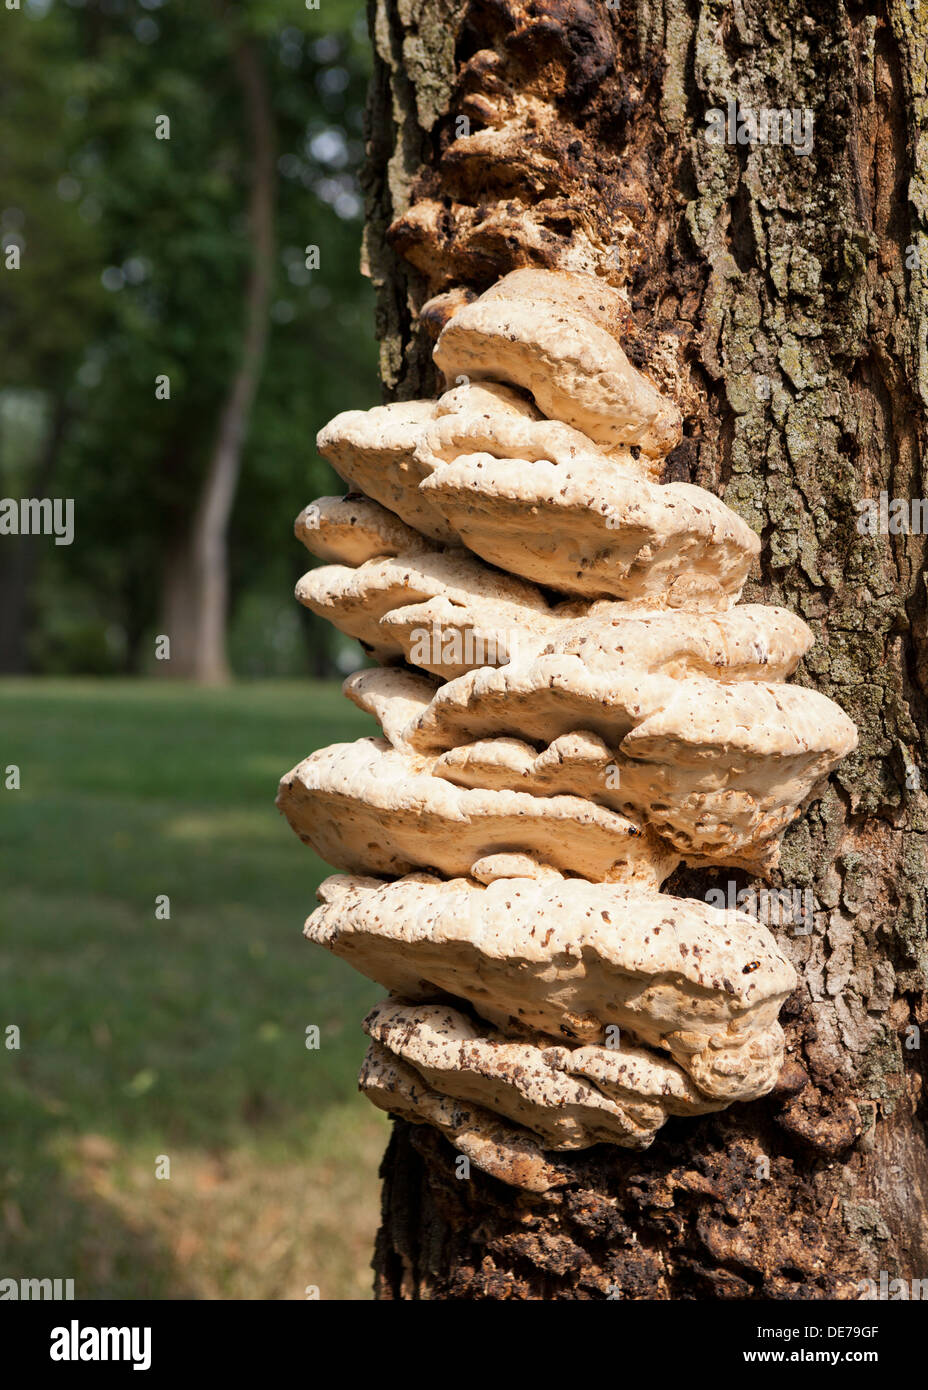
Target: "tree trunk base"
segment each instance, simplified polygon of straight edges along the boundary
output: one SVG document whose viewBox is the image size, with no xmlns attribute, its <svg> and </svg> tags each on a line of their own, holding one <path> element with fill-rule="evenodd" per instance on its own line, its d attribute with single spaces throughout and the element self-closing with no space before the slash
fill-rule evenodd
<svg viewBox="0 0 928 1390">
<path fill-rule="evenodd" d="M 601 1145 L 581 1153 L 549 1155 L 566 1176 L 565 1186 L 542 1196 L 515 1189 L 471 1167 L 467 1178 L 456 1177 L 459 1155 L 437 1131 L 397 1120 L 382 1165 L 382 1222 L 375 1254 L 375 1296 L 381 1300 L 782 1299 L 786 1300 L 859 1299 L 861 1281 L 875 1274 L 844 1226 L 845 1209 L 835 1187 L 840 1165 L 811 1157 L 804 1145 L 776 1139 L 776 1102 L 766 1106 L 770 1137 L 769 1175 L 760 1142 L 742 1130 L 738 1111 L 697 1121 L 673 1121 L 645 1155 Z M 753 1102 L 753 1123 L 765 1102 Z"/>
</svg>

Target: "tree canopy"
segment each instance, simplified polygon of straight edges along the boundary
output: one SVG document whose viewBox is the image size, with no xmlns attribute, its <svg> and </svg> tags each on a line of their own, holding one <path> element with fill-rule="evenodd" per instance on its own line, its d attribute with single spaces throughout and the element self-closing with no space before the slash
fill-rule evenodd
<svg viewBox="0 0 928 1390">
<path fill-rule="evenodd" d="M 71 547 L 4 537 L 0 575 L 19 545 L 32 544 L 36 570 L 23 597 L 30 620 L 26 659 L 36 671 L 151 670 L 166 562 L 194 507 L 240 348 L 251 246 L 247 215 L 250 154 L 247 121 L 233 63 L 233 44 L 246 38 L 260 55 L 272 110 L 276 148 L 275 245 L 268 346 L 244 447 L 241 479 L 230 528 L 231 650 L 234 669 L 245 674 L 324 670 L 334 655 L 326 632 L 288 598 L 292 581 L 308 562 L 290 536 L 291 519 L 310 497 L 337 486 L 312 443 L 318 427 L 341 407 L 370 405 L 378 394 L 370 289 L 357 270 L 364 208 L 358 182 L 369 49 L 363 10 L 348 0 L 326 0 L 324 13 L 294 1 L 182 6 L 167 0 L 26 0 L 20 11 L 1 10 L 0 235 L 4 249 L 19 246 L 19 269 L 0 264 L 0 330 L 7 346 L 0 386 L 0 494 L 74 497 L 76 539 Z"/>
</svg>

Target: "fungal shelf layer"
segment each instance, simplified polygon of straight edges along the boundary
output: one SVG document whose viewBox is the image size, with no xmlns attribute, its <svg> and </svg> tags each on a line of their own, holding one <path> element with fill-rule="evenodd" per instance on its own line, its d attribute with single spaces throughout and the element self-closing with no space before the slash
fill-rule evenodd
<svg viewBox="0 0 928 1390">
<path fill-rule="evenodd" d="M 735 866 L 763 876 L 776 867 L 779 836 L 816 784 L 857 744 L 854 724 L 821 693 L 785 683 L 813 641 L 807 625 L 784 609 L 737 603 L 760 541 L 722 501 L 694 485 L 658 482 L 662 460 L 681 438 L 681 412 L 627 359 L 620 340 L 628 315 L 622 294 L 591 275 L 519 269 L 450 315 L 433 353 L 451 388 L 438 398 L 340 414 L 319 434 L 318 446 L 350 488 L 347 497 L 317 499 L 297 518 L 296 534 L 323 563 L 298 582 L 298 600 L 359 641 L 378 664 L 347 679 L 345 694 L 379 721 L 383 735 L 316 751 L 282 779 L 277 802 L 297 834 L 340 873 L 323 884 L 305 932 L 390 992 L 364 1023 L 371 1040 L 359 1084 L 377 1106 L 439 1129 L 479 1167 L 514 1185 L 543 1190 L 561 1180 L 543 1152 L 606 1143 L 646 1148 L 668 1115 L 697 1115 L 769 1092 L 784 1058 L 778 1011 L 797 981 L 772 932 L 751 917 L 660 891 L 677 865 Z"/>
</svg>

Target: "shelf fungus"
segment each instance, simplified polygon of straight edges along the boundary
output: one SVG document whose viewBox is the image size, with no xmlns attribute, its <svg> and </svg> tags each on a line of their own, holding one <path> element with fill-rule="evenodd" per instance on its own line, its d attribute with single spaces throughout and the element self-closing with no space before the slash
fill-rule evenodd
<svg viewBox="0 0 928 1390">
<path fill-rule="evenodd" d="M 681 412 L 622 347 L 631 320 L 623 294 L 589 274 L 515 270 L 483 293 L 450 296 L 433 355 L 450 386 L 438 398 L 339 414 L 320 434 L 317 446 L 348 485 L 348 495 L 311 502 L 296 520 L 296 535 L 321 562 L 298 582 L 297 599 L 359 641 L 376 664 L 348 678 L 344 693 L 378 721 L 383 735 L 316 751 L 282 778 L 277 802 L 297 834 L 340 873 L 324 881 L 305 932 L 390 992 L 364 1023 L 370 1042 L 359 1085 L 378 1107 L 438 1129 L 477 1166 L 511 1184 L 540 1192 L 567 1180 L 557 1152 L 605 1143 L 645 1149 L 667 1118 L 699 1115 L 770 1092 L 784 1061 L 778 1010 L 797 982 L 785 949 L 755 917 L 661 891 L 678 865 L 739 867 L 763 877 L 777 866 L 779 837 L 819 783 L 857 743 L 854 724 L 822 693 L 786 682 L 814 641 L 806 624 L 783 608 L 738 603 L 760 541 L 721 500 L 694 485 L 660 482 L 661 462 L 681 437 Z"/>
</svg>

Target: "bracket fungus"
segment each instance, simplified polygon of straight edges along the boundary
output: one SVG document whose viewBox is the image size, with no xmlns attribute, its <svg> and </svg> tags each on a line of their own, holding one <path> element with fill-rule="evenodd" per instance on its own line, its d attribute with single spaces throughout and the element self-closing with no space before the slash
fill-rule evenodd
<svg viewBox="0 0 928 1390">
<path fill-rule="evenodd" d="M 622 342 L 631 318 L 623 294 L 588 273 L 516 270 L 484 292 L 447 295 L 433 357 L 450 384 L 437 400 L 407 402 L 336 416 L 317 442 L 351 491 L 312 502 L 296 520 L 296 534 L 323 564 L 299 580 L 297 599 L 359 641 L 378 664 L 348 677 L 344 693 L 378 720 L 383 735 L 316 751 L 282 778 L 277 802 L 298 835 L 341 873 L 325 881 L 305 933 L 390 991 L 364 1023 L 371 1041 L 359 1085 L 378 1107 L 437 1128 L 479 1167 L 511 1184 L 540 1192 L 566 1181 L 553 1154 L 604 1142 L 644 1149 L 668 1116 L 698 1115 L 770 1092 L 784 1062 L 779 1009 L 796 984 L 795 970 L 770 930 L 752 917 L 660 891 L 677 865 L 738 867 L 763 875 L 777 866 L 778 838 L 819 783 L 857 743 L 854 724 L 820 692 L 785 683 L 814 640 L 806 624 L 783 608 L 738 603 L 760 541 L 724 502 L 694 485 L 659 482 L 661 461 L 681 438 L 681 409 L 627 358 Z"/>
</svg>

